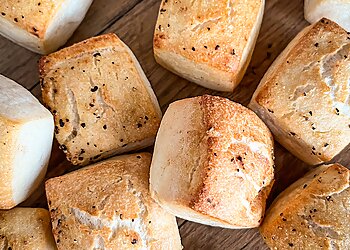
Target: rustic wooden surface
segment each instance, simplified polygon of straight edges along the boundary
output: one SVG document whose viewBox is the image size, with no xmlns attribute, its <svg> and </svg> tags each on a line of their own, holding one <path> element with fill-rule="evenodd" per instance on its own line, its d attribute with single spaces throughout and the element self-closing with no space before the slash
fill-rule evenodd
<svg viewBox="0 0 350 250">
<path fill-rule="evenodd" d="M 69 41 L 68 45 L 86 38 L 104 33 L 114 32 L 132 49 L 139 60 L 155 91 L 164 112 L 168 105 L 175 100 L 207 93 L 227 97 L 237 102 L 247 105 L 257 85 L 271 63 L 301 29 L 308 25 L 303 16 L 303 0 L 266 0 L 265 14 L 262 27 L 251 63 L 244 78 L 238 88 L 232 93 L 222 93 L 206 89 L 180 78 L 157 65 L 153 57 L 152 48 L 152 41 L 153 31 L 157 16 L 160 0 L 95 0 L 82 24 Z M 206 226 L 179 219 L 178 222 L 183 244 L 185 249 L 267 249 L 260 236 L 257 229 L 243 230 L 230 230 Z M 40 88 L 38 84 L 37 62 L 39 56 L 20 47 L 5 39 L 0 37 L 0 50 L 1 54 L 0 73 L 15 80 L 40 98 Z M 276 143 L 275 153 L 276 157 L 276 182 L 268 202 L 270 204 L 274 197 L 294 181 L 305 173 L 311 167 L 301 162 Z M 58 149 L 56 141 L 55 143 L 47 178 L 57 176 L 73 169 L 65 160 L 63 154 Z M 28 206 L 46 206 L 45 198 L 42 185 L 24 205 Z M 349 148 L 335 159 L 346 166 L 350 165 Z"/>
</svg>

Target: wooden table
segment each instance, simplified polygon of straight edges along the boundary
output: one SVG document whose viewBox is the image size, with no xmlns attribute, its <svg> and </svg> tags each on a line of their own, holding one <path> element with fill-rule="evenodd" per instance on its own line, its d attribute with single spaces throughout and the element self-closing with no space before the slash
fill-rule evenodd
<svg viewBox="0 0 350 250">
<path fill-rule="evenodd" d="M 303 0 L 266 0 L 265 14 L 261 30 L 253 56 L 252 60 L 244 78 L 238 88 L 232 93 L 222 93 L 206 89 L 182 79 L 159 66 L 153 58 L 152 45 L 152 38 L 158 10 L 161 0 L 95 0 L 82 24 L 69 41 L 68 45 L 99 34 L 114 32 L 131 48 L 140 62 L 155 91 L 164 112 L 168 105 L 175 100 L 207 93 L 227 97 L 237 102 L 247 105 L 257 85 L 269 66 L 279 54 L 301 29 L 308 25 L 303 16 Z M 260 236 L 257 229 L 243 230 L 230 230 L 206 226 L 179 219 L 178 223 L 184 249 L 267 249 Z M 0 73 L 15 80 L 40 98 L 40 87 L 38 83 L 38 75 L 37 62 L 40 56 L 26 50 L 12 43 L 4 38 L 0 37 L 0 50 L 1 54 Z M 276 158 L 276 182 L 269 200 L 270 204 L 274 197 L 294 181 L 305 173 L 310 167 L 300 161 L 290 154 L 276 142 L 275 154 Z M 58 148 L 56 141 L 55 143 L 47 178 L 60 175 L 68 171 L 72 168 Z M 43 185 L 31 198 L 22 205 L 27 206 L 35 206 L 46 207 Z M 350 163 L 349 148 L 335 159 L 347 167 Z"/>
</svg>

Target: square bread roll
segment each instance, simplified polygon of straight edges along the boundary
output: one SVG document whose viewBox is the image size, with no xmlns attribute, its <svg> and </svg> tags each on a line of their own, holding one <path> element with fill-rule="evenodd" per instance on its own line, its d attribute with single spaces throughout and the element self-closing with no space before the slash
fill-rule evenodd
<svg viewBox="0 0 350 250">
<path fill-rule="evenodd" d="M 188 80 L 208 88 L 223 91 L 233 91 L 242 79 L 250 61 L 260 28 L 263 16 L 265 0 L 207 1 L 194 1 L 190 0 L 174 1 L 162 0 L 154 35 L 154 53 L 156 61 L 161 65 L 176 74 Z"/>
<path fill-rule="evenodd" d="M 350 0 L 305 0 L 304 5 L 304 13 L 305 19 L 311 23 L 313 23 L 319 20 L 324 17 L 329 19 L 335 22 L 350 32 Z"/>
<path fill-rule="evenodd" d="M 53 118 L 50 112 L 42 106 L 36 98 L 27 90 L 15 82 L 1 75 L 0 76 L 0 209 L 9 209 L 19 204 L 29 197 L 42 181 L 46 173 L 47 167 L 51 152 L 53 138 L 54 128 Z"/>
<path fill-rule="evenodd" d="M 48 211 L 46 209 L 38 208 L 18 208 L 6 211 L 0 211 L 0 249 L 5 250 L 36 250 L 38 249 L 53 250 L 57 249 L 51 230 L 50 216 Z"/>
<path fill-rule="evenodd" d="M 349 214 L 350 206 L 350 171 L 346 168 L 338 164 L 319 166 L 307 174 L 289 187 L 277 197 L 267 212 L 266 216 L 261 227 L 260 231 L 267 245 L 272 249 L 301 249 L 305 250 L 326 249 L 350 249 L 350 236 L 349 232 L 350 224 L 350 218 Z"/>
<path fill-rule="evenodd" d="M 270 132 L 264 123 L 250 110 L 225 98 L 204 95 L 200 97 L 181 100 L 171 104 L 165 114 L 158 133 L 151 167 L 150 188 L 152 197 L 164 208 L 173 214 L 181 218 L 204 224 L 228 228 L 249 228 L 258 227 L 264 214 L 265 204 L 274 180 L 273 153 L 273 139 Z"/>
<path fill-rule="evenodd" d="M 350 38 L 346 31 L 335 23 L 327 19 L 323 19 L 318 22 L 306 28 L 292 41 L 271 66 L 263 78 L 254 94 L 249 107 L 254 110 L 269 127 L 278 141 L 287 149 L 296 156 L 307 163 L 315 165 L 330 160 L 344 149 L 350 142 L 350 87 L 349 83 L 350 75 Z"/>
<path fill-rule="evenodd" d="M 68 158 L 74 165 L 82 165 L 108 157 L 112 155 L 138 149 L 152 145 L 160 123 L 161 111 L 156 97 L 147 78 L 137 60 L 129 48 L 113 33 L 89 39 L 44 57 L 40 61 L 40 71 L 43 101 L 54 115 L 55 121 L 55 133 L 57 139 Z"/>
<path fill-rule="evenodd" d="M 54 235 L 58 249 L 140 249 L 182 249 L 179 234 L 175 217 L 164 211 L 151 197 L 149 193 L 149 170 L 151 159 L 149 152 L 115 157 L 60 177 L 51 179 L 46 182 L 46 190 L 52 221 Z"/>
<path fill-rule="evenodd" d="M 47 54 L 57 50 L 60 46 L 64 45 L 79 25 L 85 16 L 93 0 L 40 0 L 36 1 L 14 0 L 5 0 L 0 2 L 0 34 L 14 42 L 34 52 L 42 54 Z"/>
</svg>

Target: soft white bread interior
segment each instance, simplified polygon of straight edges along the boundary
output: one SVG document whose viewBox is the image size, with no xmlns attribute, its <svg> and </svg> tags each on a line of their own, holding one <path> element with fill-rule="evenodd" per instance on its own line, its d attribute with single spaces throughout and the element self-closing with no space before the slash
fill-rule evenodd
<svg viewBox="0 0 350 250">
<path fill-rule="evenodd" d="M 349 232 L 350 222 L 349 212 L 350 206 L 350 171 L 346 168 L 338 164 L 325 165 L 315 168 L 289 187 L 277 197 L 268 211 L 261 227 L 260 231 L 267 245 L 272 249 L 302 249 L 306 250 L 323 249 L 333 250 L 336 249 L 350 249 L 350 236 Z"/>
<path fill-rule="evenodd" d="M 0 249 L 7 250 L 36 250 L 38 249 L 53 250 L 57 249 L 51 230 L 51 225 L 49 212 L 45 209 L 39 208 L 22 208 L 18 207 L 7 211 L 0 211 Z"/>
<path fill-rule="evenodd" d="M 149 82 L 136 58 L 128 47 L 114 34 L 107 34 L 91 38 L 44 57 L 40 61 L 40 70 L 43 101 L 55 117 L 55 133 L 57 139 L 68 158 L 74 165 L 83 165 L 115 155 L 149 146 L 153 144 L 160 122 L 162 114 L 156 97 Z"/>
<path fill-rule="evenodd" d="M 269 127 L 277 140 L 287 149 L 296 156 L 307 163 L 314 165 L 329 161 L 345 149 L 350 142 L 350 87 L 349 83 L 350 75 L 350 41 L 348 33 L 337 24 L 327 19 L 323 19 L 318 22 L 307 27 L 299 33 L 274 62 L 265 74 L 253 96 L 249 107 L 254 110 Z"/>
<path fill-rule="evenodd" d="M 178 250 L 182 249 L 179 234 L 175 217 L 163 210 L 151 197 L 149 193 L 149 170 L 152 154 L 146 153 L 125 155 L 112 158 L 63 176 L 51 179 L 46 182 L 46 190 L 52 221 L 54 236 L 56 240 L 58 249 L 126 249 L 167 249 Z"/>
<path fill-rule="evenodd" d="M 48 162 L 50 157 L 54 130 L 53 118 L 49 111 L 45 109 L 31 93 L 24 88 L 13 81 L 5 77 L 0 75 L 0 179 L 0 209 L 7 209 L 11 208 L 25 200 L 38 186 L 43 179 L 46 172 Z"/>
<path fill-rule="evenodd" d="M 247 228 L 259 226 L 264 213 L 265 203 L 274 179 L 273 158 L 273 140 L 271 134 L 265 125 L 253 112 L 242 106 L 220 97 L 203 96 L 183 100 L 171 103 L 164 116 L 156 140 L 155 148 L 151 166 L 150 187 L 152 197 L 167 210 L 177 216 L 185 219 L 208 225 L 230 228 Z"/>
<path fill-rule="evenodd" d="M 265 0 L 245 0 L 227 1 L 222 0 L 201 2 L 188 0 L 178 1 L 171 1 L 163 0 L 160 7 L 157 23 L 155 28 L 154 41 L 154 53 L 156 61 L 164 67 L 180 76 L 205 87 L 221 91 L 232 91 L 240 82 L 249 64 L 260 28 L 263 16 Z"/>
<path fill-rule="evenodd" d="M 79 25 L 85 16 L 93 0 L 64 0 L 52 1 L 48 0 L 36 1 L 27 1 L 7 0 L 0 3 L 0 34 L 20 45 L 34 52 L 42 54 L 47 54 L 57 50 L 60 46 L 64 45 Z"/>
<path fill-rule="evenodd" d="M 350 31 L 350 0 L 305 0 L 304 5 L 304 13 L 305 19 L 311 23 L 313 23 L 323 18 L 327 18 L 335 22 L 342 27 L 348 31 Z"/>
</svg>

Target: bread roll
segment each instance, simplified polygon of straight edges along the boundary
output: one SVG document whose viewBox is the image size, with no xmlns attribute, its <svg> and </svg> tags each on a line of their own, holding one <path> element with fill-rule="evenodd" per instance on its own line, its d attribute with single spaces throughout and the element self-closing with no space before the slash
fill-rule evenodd
<svg viewBox="0 0 350 250">
<path fill-rule="evenodd" d="M 350 8 L 350 0 L 305 0 L 304 5 L 304 11 L 305 19 L 311 23 L 313 23 L 324 17 L 329 19 L 335 22 L 350 32 L 350 14 L 349 16 Z"/>
<path fill-rule="evenodd" d="M 63 176 L 51 179 L 46 182 L 46 189 L 52 222 L 54 235 L 58 249 L 66 250 L 83 249 L 161 249 L 168 249 L 181 250 L 181 243 L 175 217 L 167 213 L 149 196 L 149 168 L 151 160 L 151 155 L 147 153 L 129 155 L 118 156 Z"/>
<path fill-rule="evenodd" d="M 48 110 L 46 110 L 32 94 L 24 88 L 13 81 L 5 77 L 0 75 L 0 175 L 0 209 L 9 209 L 24 201 L 39 185 L 44 178 L 51 152 L 54 126 L 52 116 Z"/>
<path fill-rule="evenodd" d="M 338 164 L 319 166 L 307 174 L 289 187 L 276 198 L 267 213 L 260 230 L 268 246 L 272 249 L 301 249 L 305 250 L 326 249 L 350 249 L 350 233 L 349 235 L 350 221 L 349 213 L 350 205 L 350 190 L 349 185 L 350 171 L 346 168 Z"/>
<path fill-rule="evenodd" d="M 160 8 L 154 36 L 154 53 L 156 61 L 161 65 L 171 71 L 188 80 L 196 83 L 205 87 L 221 91 L 232 91 L 238 85 L 242 78 L 250 61 L 252 54 L 260 28 L 264 11 L 265 0 L 247 0 L 225 1 L 221 0 L 213 1 L 193 1 L 189 0 L 175 1 L 162 0 Z"/>
<path fill-rule="evenodd" d="M 40 208 L 18 208 L 20 207 L 7 211 L 0 211 L 0 249 L 9 250 L 36 250 L 38 249 L 53 250 L 57 249 L 51 230 L 51 226 L 49 213 L 47 210 Z"/>
<path fill-rule="evenodd" d="M 83 19 L 93 0 L 42 0 L 38 1 L 10 0 L 0 1 L 0 34 L 20 45 L 34 52 L 42 54 L 47 54 L 57 50 L 60 46 L 64 45 L 79 25 Z"/>
<path fill-rule="evenodd" d="M 273 139 L 267 127 L 254 113 L 241 105 L 224 98 L 205 95 L 175 102 L 170 105 L 164 116 L 157 136 L 151 168 L 150 187 L 152 197 L 164 208 L 175 215 L 181 218 L 204 224 L 228 228 L 249 228 L 259 226 L 264 213 L 266 199 L 270 191 L 274 179 L 273 156 Z"/>
<path fill-rule="evenodd" d="M 269 127 L 279 142 L 297 157 L 309 164 L 317 164 L 328 161 L 341 152 L 350 142 L 350 87 L 349 83 L 350 75 L 350 41 L 348 33 L 335 23 L 327 19 L 323 19 L 318 22 L 304 29 L 287 47 L 275 61 L 266 73 L 254 94 L 249 107 L 254 110 Z"/>
<path fill-rule="evenodd" d="M 82 165 L 114 155 L 152 145 L 158 129 L 161 117 L 161 113 L 158 102 L 149 82 L 132 52 L 115 34 L 109 34 L 89 39 L 42 58 L 40 62 L 40 70 L 43 101 L 55 116 L 55 133 L 57 139 L 68 158 L 74 165 Z"/>
</svg>

